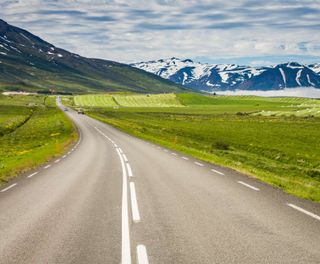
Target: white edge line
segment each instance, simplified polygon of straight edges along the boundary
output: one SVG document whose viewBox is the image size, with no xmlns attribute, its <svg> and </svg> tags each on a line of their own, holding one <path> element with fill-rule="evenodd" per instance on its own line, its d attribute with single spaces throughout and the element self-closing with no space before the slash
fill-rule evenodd
<svg viewBox="0 0 320 264">
<path fill-rule="evenodd" d="M 59 163 L 61 160 L 62 159 L 58 159 L 53 163 Z"/>
<path fill-rule="evenodd" d="M 185 157 L 180 157 L 185 160 L 189 160 L 189 158 Z"/>
<path fill-rule="evenodd" d="M 131 167 L 129 163 L 126 163 L 128 173 L 129 177 L 133 177 L 133 175 Z"/>
<path fill-rule="evenodd" d="M 172 152 L 171 154 L 175 156 L 177 156 L 177 154 Z"/>
<path fill-rule="evenodd" d="M 66 158 L 67 155 L 65 155 L 61 157 L 64 158 L 62 159 Z"/>
<path fill-rule="evenodd" d="M 260 191 L 260 189 L 251 185 L 241 181 L 238 181 L 238 183 L 243 185 L 256 191 Z"/>
<path fill-rule="evenodd" d="M 134 222 L 137 223 L 141 221 L 140 216 L 138 206 L 136 194 L 135 185 L 133 182 L 130 182 L 130 189 L 131 201 L 132 217 Z"/>
<path fill-rule="evenodd" d="M 13 184 L 2 190 L 0 191 L 3 192 L 4 192 L 16 186 L 18 184 L 16 183 Z"/>
<path fill-rule="evenodd" d="M 49 169 L 47 168 L 51 167 L 51 164 L 48 165 L 43 168 L 45 169 Z"/>
<path fill-rule="evenodd" d="M 119 156 L 122 168 L 123 177 L 122 198 L 122 218 L 121 222 L 122 238 L 121 262 L 123 264 L 131 264 L 131 258 L 130 237 L 129 221 L 128 212 L 128 190 L 127 175 L 123 159 L 118 149 L 116 149 L 117 152 Z"/>
<path fill-rule="evenodd" d="M 197 162 L 193 162 L 197 165 L 203 167 L 204 165 L 204 164 Z"/>
<path fill-rule="evenodd" d="M 30 178 L 36 175 L 37 174 L 39 173 L 37 172 L 35 172 L 27 176 L 27 178 Z"/>
<path fill-rule="evenodd" d="M 303 213 L 312 217 L 320 221 L 320 216 L 317 215 L 302 208 L 293 204 L 287 203 L 288 206 Z"/>
<path fill-rule="evenodd" d="M 140 264 L 149 264 L 147 252 L 146 247 L 143 245 L 138 245 L 137 248 L 137 263 Z"/>
<path fill-rule="evenodd" d="M 223 175 L 225 174 L 221 172 L 214 169 L 212 169 L 210 170 L 218 174 Z"/>
</svg>

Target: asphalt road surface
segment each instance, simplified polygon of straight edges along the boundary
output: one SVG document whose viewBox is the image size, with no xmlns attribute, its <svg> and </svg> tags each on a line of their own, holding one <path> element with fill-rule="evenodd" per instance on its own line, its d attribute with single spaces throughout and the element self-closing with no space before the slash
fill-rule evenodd
<svg viewBox="0 0 320 264">
<path fill-rule="evenodd" d="M 16 264 L 73 263 L 77 264 L 120 263 L 124 264 L 135 263 L 143 264 L 148 263 L 170 264 L 174 263 L 227 263 L 299 263 L 303 264 L 320 263 L 320 205 L 288 195 L 277 189 L 229 169 L 206 163 L 133 137 L 88 117 L 70 110 L 66 112 L 76 125 L 80 134 L 80 141 L 65 155 L 44 165 L 36 170 L 20 176 L 0 189 L 0 264 Z"/>
</svg>

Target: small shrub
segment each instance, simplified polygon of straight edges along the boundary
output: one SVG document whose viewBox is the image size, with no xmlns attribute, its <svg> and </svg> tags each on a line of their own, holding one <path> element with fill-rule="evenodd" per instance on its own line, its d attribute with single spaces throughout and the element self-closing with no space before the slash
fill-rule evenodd
<svg viewBox="0 0 320 264">
<path fill-rule="evenodd" d="M 222 140 L 218 140 L 220 141 L 216 141 L 213 145 L 213 148 L 221 150 L 228 150 L 230 149 L 230 145 L 226 142 Z"/>
<path fill-rule="evenodd" d="M 236 115 L 241 116 L 245 116 L 250 115 L 248 113 L 244 112 L 237 112 Z"/>
</svg>

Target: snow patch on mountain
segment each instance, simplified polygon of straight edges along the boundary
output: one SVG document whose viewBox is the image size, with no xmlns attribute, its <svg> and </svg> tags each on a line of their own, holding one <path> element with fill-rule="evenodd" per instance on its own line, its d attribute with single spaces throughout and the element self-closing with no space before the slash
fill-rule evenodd
<svg viewBox="0 0 320 264">
<path fill-rule="evenodd" d="M 228 90 L 270 90 L 308 86 L 320 88 L 320 64 L 306 65 L 300 64 L 296 62 L 291 62 L 272 66 L 256 67 L 244 66 L 233 64 L 211 64 L 195 62 L 189 59 L 181 60 L 174 57 L 169 59 L 162 59 L 158 60 L 131 64 L 131 66 L 153 73 L 175 82 L 197 90 L 210 92 Z"/>
</svg>

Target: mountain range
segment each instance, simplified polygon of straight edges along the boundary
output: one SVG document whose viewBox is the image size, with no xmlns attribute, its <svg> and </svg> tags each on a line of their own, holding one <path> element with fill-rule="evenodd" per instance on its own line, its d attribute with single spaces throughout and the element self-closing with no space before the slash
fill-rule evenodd
<svg viewBox="0 0 320 264">
<path fill-rule="evenodd" d="M 244 66 L 233 64 L 204 64 L 187 59 L 183 60 L 174 57 L 169 59 L 162 59 L 154 61 L 142 62 L 131 64 L 131 66 L 144 70 L 195 90 L 208 92 L 223 91 L 248 90 L 266 91 L 271 90 L 279 90 L 287 88 L 308 87 L 320 88 L 320 64 L 304 65 L 296 62 L 292 62 L 271 66 L 256 67 Z"/>
<path fill-rule="evenodd" d="M 113 91 L 129 91 L 150 93 L 171 92 L 180 92 L 186 90 L 182 86 L 152 74 L 128 65 L 106 60 L 86 58 L 59 48 L 22 29 L 11 25 L 0 19 L 0 90 L 18 91 L 50 91 L 74 93 Z"/>
</svg>

